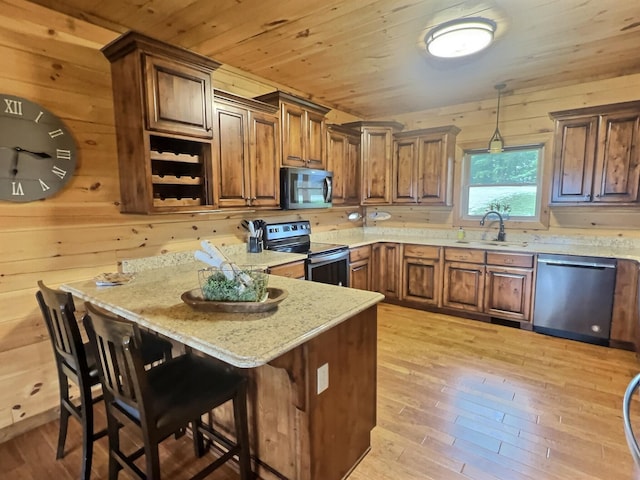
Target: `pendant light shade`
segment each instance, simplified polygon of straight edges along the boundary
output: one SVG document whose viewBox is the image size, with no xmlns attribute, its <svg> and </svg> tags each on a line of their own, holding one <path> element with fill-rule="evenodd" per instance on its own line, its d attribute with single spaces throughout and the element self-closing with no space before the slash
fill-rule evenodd
<svg viewBox="0 0 640 480">
<path fill-rule="evenodd" d="M 504 84 L 498 84 L 494 86 L 498 93 L 498 100 L 496 116 L 496 125 L 495 130 L 489 142 L 488 149 L 488 153 L 494 154 L 497 153 L 501 153 L 504 149 L 504 141 L 502 136 L 499 130 L 499 121 L 500 107 L 501 91 L 507 86 Z"/>
<path fill-rule="evenodd" d="M 482 50 L 489 46 L 493 40 L 496 27 L 495 22 L 481 17 L 471 17 L 469 18 L 461 18 L 440 24 L 431 30 L 425 38 L 425 42 L 428 53 L 436 57 L 447 58 L 455 58 L 473 54 Z"/>
</svg>

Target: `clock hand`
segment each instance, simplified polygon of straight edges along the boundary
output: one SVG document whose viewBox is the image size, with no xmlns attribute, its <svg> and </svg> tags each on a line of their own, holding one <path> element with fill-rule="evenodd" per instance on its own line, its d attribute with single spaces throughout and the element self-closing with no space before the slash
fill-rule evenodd
<svg viewBox="0 0 640 480">
<path fill-rule="evenodd" d="M 43 159 L 50 158 L 52 156 L 45 152 L 36 152 L 21 148 L 22 147 L 14 147 L 15 152 L 24 152 Z"/>
<path fill-rule="evenodd" d="M 14 155 L 12 159 L 12 163 L 10 173 L 11 175 L 14 180 L 18 172 L 17 166 L 18 164 L 19 155 L 19 151 L 17 150 L 16 149 Z"/>
</svg>

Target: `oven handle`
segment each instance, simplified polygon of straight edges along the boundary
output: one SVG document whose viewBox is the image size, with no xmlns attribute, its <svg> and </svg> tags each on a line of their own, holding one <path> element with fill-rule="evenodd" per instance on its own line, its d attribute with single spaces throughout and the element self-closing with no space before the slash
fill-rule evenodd
<svg viewBox="0 0 640 480">
<path fill-rule="evenodd" d="M 332 253 L 324 254 L 311 257 L 308 258 L 308 263 L 313 264 L 324 263 L 337 261 L 349 258 L 349 249 L 344 251 L 340 251 Z"/>
</svg>

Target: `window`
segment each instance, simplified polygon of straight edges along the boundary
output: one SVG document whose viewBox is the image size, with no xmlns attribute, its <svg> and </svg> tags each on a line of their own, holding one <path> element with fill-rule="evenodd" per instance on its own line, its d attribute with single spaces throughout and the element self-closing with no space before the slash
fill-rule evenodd
<svg viewBox="0 0 640 480">
<path fill-rule="evenodd" d="M 488 210 L 497 210 L 507 218 L 519 221 L 540 221 L 541 191 L 541 166 L 543 162 L 543 145 L 528 145 L 516 147 L 507 147 L 502 153 L 490 154 L 483 150 L 471 150 L 465 152 L 463 178 L 462 218 L 470 220 L 482 217 Z"/>
</svg>

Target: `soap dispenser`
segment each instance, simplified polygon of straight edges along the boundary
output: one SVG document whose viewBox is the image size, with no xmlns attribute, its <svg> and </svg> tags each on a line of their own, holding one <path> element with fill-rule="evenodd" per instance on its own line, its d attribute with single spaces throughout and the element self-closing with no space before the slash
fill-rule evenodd
<svg viewBox="0 0 640 480">
<path fill-rule="evenodd" d="M 460 226 L 457 233 L 457 240 L 459 240 L 460 241 L 465 239 L 465 231 L 462 226 Z"/>
</svg>

